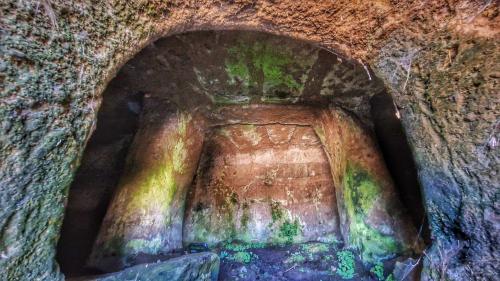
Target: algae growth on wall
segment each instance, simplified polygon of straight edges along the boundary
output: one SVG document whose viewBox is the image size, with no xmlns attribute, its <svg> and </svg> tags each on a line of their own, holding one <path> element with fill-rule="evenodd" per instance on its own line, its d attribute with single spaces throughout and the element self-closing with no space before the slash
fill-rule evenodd
<svg viewBox="0 0 500 281">
<path fill-rule="evenodd" d="M 370 133 L 366 130 L 351 116 L 342 110 L 330 108 L 321 112 L 319 122 L 315 128 L 325 146 L 332 168 L 332 175 L 336 188 L 342 234 L 345 242 L 359 250 L 364 263 L 371 264 L 397 256 L 421 251 L 422 243 L 415 228 L 408 215 L 403 209 L 396 192 L 396 188 L 386 167 L 381 154 Z"/>
<path fill-rule="evenodd" d="M 382 196 L 382 187 L 364 170 L 360 167 L 358 167 L 351 163 L 348 163 L 344 176 L 343 189 L 344 201 L 349 223 L 349 239 L 348 243 L 359 249 L 362 254 L 362 259 L 366 262 L 373 263 L 383 259 L 389 259 L 401 253 L 403 249 L 399 242 L 393 236 L 394 230 L 386 229 L 382 227 L 377 228 L 371 225 L 372 218 L 370 215 L 379 200 L 383 200 Z"/>
<path fill-rule="evenodd" d="M 199 127 L 202 122 L 189 113 L 174 111 L 160 113 L 152 109 L 162 104 L 154 100 L 146 103 L 147 112 L 141 117 L 141 126 L 130 149 L 125 170 L 120 181 L 117 192 L 111 202 L 89 261 L 90 266 L 101 268 L 120 268 L 130 263 L 130 258 L 140 253 L 155 255 L 165 253 L 182 247 L 181 234 L 185 196 L 195 171 L 204 136 L 199 133 Z"/>
</svg>

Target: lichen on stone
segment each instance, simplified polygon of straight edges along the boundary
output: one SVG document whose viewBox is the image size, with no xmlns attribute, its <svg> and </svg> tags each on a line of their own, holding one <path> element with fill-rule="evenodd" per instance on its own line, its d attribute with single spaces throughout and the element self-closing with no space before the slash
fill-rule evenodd
<svg viewBox="0 0 500 281">
<path fill-rule="evenodd" d="M 183 173 L 185 167 L 185 163 L 187 156 L 187 152 L 185 148 L 184 141 L 180 138 L 175 144 L 172 151 L 172 162 L 174 170 L 179 173 Z"/>
<path fill-rule="evenodd" d="M 129 212 L 135 212 L 152 208 L 156 208 L 167 211 L 170 204 L 177 190 L 177 185 L 175 179 L 175 171 L 173 163 L 165 163 L 164 165 L 160 165 L 152 169 L 144 176 L 142 182 L 138 183 L 133 189 L 129 205 L 128 203 Z M 166 216 L 166 213 L 162 214 Z"/>
<path fill-rule="evenodd" d="M 230 79 L 229 82 L 232 84 L 242 83 L 248 93 L 256 89 L 260 89 L 262 94 L 261 102 L 272 103 L 293 102 L 297 101 L 297 96 L 300 96 L 304 88 L 304 82 L 307 77 L 303 75 L 296 78 L 294 73 L 298 71 L 306 73 L 308 71 L 316 57 L 311 55 L 302 57 L 298 57 L 289 49 L 282 46 L 278 48 L 269 42 L 245 42 L 241 41 L 236 45 L 228 48 L 228 56 L 225 62 L 226 71 Z"/>
<path fill-rule="evenodd" d="M 253 146 L 258 145 L 262 138 L 262 137 L 257 130 L 256 126 L 251 124 L 247 125 L 244 125 L 242 128 L 242 132 L 246 139 L 247 138 L 252 144 Z"/>
<path fill-rule="evenodd" d="M 372 263 L 382 259 L 392 257 L 400 251 L 401 246 L 399 242 L 393 237 L 382 233 L 372 226 L 366 221 L 375 203 L 382 195 L 381 187 L 377 181 L 369 173 L 358 166 L 351 163 L 347 167 L 344 177 L 343 184 L 343 191 L 346 211 L 349 221 L 349 243 L 357 248 L 361 252 L 362 258 L 365 263 Z"/>
<path fill-rule="evenodd" d="M 290 243 L 294 242 L 296 237 L 300 234 L 300 225 L 298 220 L 296 218 L 293 222 L 287 219 L 283 223 L 280 227 L 279 230 L 279 238 L 280 238 L 286 243 Z"/>
<path fill-rule="evenodd" d="M 148 240 L 144 239 L 133 239 L 127 242 L 124 247 L 127 253 L 137 253 L 156 254 L 160 251 L 163 244 L 163 239 L 158 236 L 156 237 Z"/>
<path fill-rule="evenodd" d="M 353 253 L 349 250 L 344 250 L 337 252 L 338 268 L 336 269 L 336 273 L 343 279 L 350 279 L 354 277 L 355 273 L 355 258 Z"/>
<path fill-rule="evenodd" d="M 281 220 L 283 217 L 284 216 L 282 208 L 280 203 L 276 201 L 272 201 L 270 204 L 270 208 L 271 212 L 272 223 L 274 223 Z"/>
</svg>

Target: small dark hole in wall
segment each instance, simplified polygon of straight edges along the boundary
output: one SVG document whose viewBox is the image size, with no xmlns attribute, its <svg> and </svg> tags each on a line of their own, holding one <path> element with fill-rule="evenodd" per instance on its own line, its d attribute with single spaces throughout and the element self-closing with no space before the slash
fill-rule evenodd
<svg viewBox="0 0 500 281">
<path fill-rule="evenodd" d="M 287 92 L 278 90 L 276 91 L 275 92 L 276 96 L 280 98 L 285 98 L 289 96 L 290 94 Z"/>
<path fill-rule="evenodd" d="M 424 205 L 419 183 L 415 162 L 403 128 L 399 119 L 391 96 L 386 92 L 382 92 L 372 97 L 371 102 L 371 113 L 378 142 L 382 151 L 387 166 L 398 189 L 399 194 L 402 201 L 409 213 L 415 226 L 419 229 L 421 236 L 426 244 L 430 244 L 430 233 Z"/>
<path fill-rule="evenodd" d="M 109 202 L 123 170 L 128 149 L 136 132 L 142 105 L 143 93 L 124 94 L 125 89 L 120 89 L 120 82 L 111 82 L 104 96 L 103 103 L 98 114 L 97 128 L 90 139 L 84 152 L 81 164 L 75 175 L 74 181 L 70 187 L 64 221 L 62 226 L 60 239 L 58 243 L 56 259 L 66 277 L 73 277 L 101 273 L 84 267 L 88 258 L 109 204 Z M 111 96 L 106 95 L 107 92 L 123 94 Z"/>
</svg>

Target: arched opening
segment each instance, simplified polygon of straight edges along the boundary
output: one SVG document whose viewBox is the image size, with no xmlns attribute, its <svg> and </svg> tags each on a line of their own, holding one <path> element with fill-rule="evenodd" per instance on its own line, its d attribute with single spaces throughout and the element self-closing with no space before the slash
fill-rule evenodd
<svg viewBox="0 0 500 281">
<path fill-rule="evenodd" d="M 423 246 L 419 231 L 426 233 L 421 198 L 410 151 L 399 149 L 400 157 L 395 157 L 393 148 L 405 146 L 403 135 L 394 136 L 384 126 L 390 118 L 392 128 L 398 125 L 390 98 L 378 99 L 385 93 L 383 85 L 366 67 L 308 43 L 258 32 L 219 31 L 187 33 L 162 39 L 150 45 L 124 66 L 105 92 L 97 127 L 72 186 L 58 252 L 58 260 L 64 273 L 71 276 L 114 271 L 140 263 L 163 260 L 191 251 L 215 250 L 222 260 L 220 279 L 231 280 L 245 269 L 247 275 L 274 276 L 327 279 L 355 273 L 359 277 L 376 276 L 381 271 L 385 278 L 389 276 L 396 263 L 420 252 Z"/>
</svg>

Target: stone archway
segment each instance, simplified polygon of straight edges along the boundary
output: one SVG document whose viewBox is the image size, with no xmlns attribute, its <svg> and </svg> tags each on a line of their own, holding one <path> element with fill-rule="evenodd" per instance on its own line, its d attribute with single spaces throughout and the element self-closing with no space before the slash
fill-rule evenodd
<svg viewBox="0 0 500 281">
<path fill-rule="evenodd" d="M 384 90 L 379 80 L 369 77 L 362 65 L 345 59 L 305 42 L 258 32 L 219 31 L 215 32 L 194 32 L 168 37 L 154 42 L 125 65 L 106 91 L 97 130 L 93 136 L 71 190 L 58 255 L 63 271 L 71 276 L 81 271 L 96 234 L 90 234 L 102 218 L 95 214 L 117 184 L 117 189 L 109 207 L 89 261 L 91 266 L 108 272 L 135 264 L 138 256 L 168 254 L 192 242 L 216 244 L 232 238 L 255 243 L 283 243 L 279 231 L 283 223 L 296 221 L 302 235 L 291 240 L 304 241 L 328 240 L 343 241 L 362 252 L 363 260 L 368 263 L 420 249 L 420 243 L 410 246 L 419 235 L 399 205 L 394 185 L 372 137 L 360 127 L 373 126 L 369 111 L 369 98 Z M 214 167 L 212 178 L 200 186 L 204 203 L 194 203 L 214 207 L 205 216 L 212 216 L 208 225 L 200 224 L 194 210 L 188 208 L 186 215 L 190 223 L 183 222 L 185 199 L 196 170 L 205 169 L 198 165 L 202 144 L 214 140 L 204 135 L 215 135 L 218 140 L 227 143 L 224 148 L 234 147 L 218 155 L 213 149 L 205 149 L 212 158 L 243 158 L 235 162 L 232 172 L 226 171 L 226 164 Z M 275 169 L 282 183 L 275 186 L 269 182 L 259 188 L 259 181 L 251 188 L 240 189 L 239 184 L 249 185 L 244 179 L 264 177 L 263 171 Z M 127 150 L 132 141 L 123 173 L 117 170 L 115 162 L 124 160 L 120 153 Z M 256 232 L 238 222 L 245 204 L 247 209 L 246 220 Z M 268 221 L 274 207 L 280 207 L 280 213 L 291 215 Z M 328 219 L 322 219 L 310 211 L 318 203 Z M 322 194 L 315 199 L 331 197 L 330 201 L 315 202 L 309 193 L 315 190 Z M 246 174 L 241 170 L 236 177 L 241 160 L 254 170 Z M 214 238 L 206 239 L 194 232 L 201 227 Z M 238 199 L 227 197 L 238 193 L 243 205 L 225 206 Z M 294 143 L 289 145 L 274 139 L 284 137 L 290 141 Z M 135 126 L 131 114 L 140 116 Z M 280 136 L 279 130 L 288 131 L 289 135 Z M 351 110 L 351 114 L 343 113 L 340 107 Z M 363 120 L 358 124 L 353 119 L 355 115 Z M 269 159 L 276 152 L 278 159 Z M 316 158 L 323 154 L 323 163 Z M 139 128 L 134 138 L 133 128 Z M 201 183 L 204 176 L 197 173 Z M 142 93 L 142 102 L 136 97 Z M 324 176 L 315 178 L 317 172 Z M 237 208 L 229 213 L 228 208 Z"/>
<path fill-rule="evenodd" d="M 449 278 L 458 280 L 465 275 L 480 278 L 495 276 L 494 259 L 497 221 L 494 200 L 498 181 L 493 171 L 498 159 L 498 107 L 493 103 L 497 76 L 494 56 L 498 53 L 498 6 L 473 1 L 414 3 L 391 4 L 382 1 L 371 4 L 346 2 L 318 4 L 314 1 L 297 3 L 257 1 L 172 3 L 117 2 L 96 5 L 63 1 L 44 1 L 42 6 L 30 1 L 6 1 L 1 4 L 4 32 L 2 43 L 4 62 L 2 69 L 3 92 L 2 99 L 3 138 L 1 150 L 2 242 L 0 266 L 2 275 L 13 280 L 56 279 L 60 276 L 52 258 L 61 220 L 66 191 L 94 123 L 101 93 L 117 69 L 147 43 L 159 37 L 187 30 L 226 28 L 263 30 L 317 42 L 326 47 L 360 59 L 383 79 L 393 95 L 417 162 L 434 240 L 440 242 L 428 253 L 426 277 L 437 276 L 447 273 Z M 449 253 L 451 261 L 443 268 L 438 268 L 439 260 L 448 260 L 438 254 L 443 251 Z"/>
</svg>

